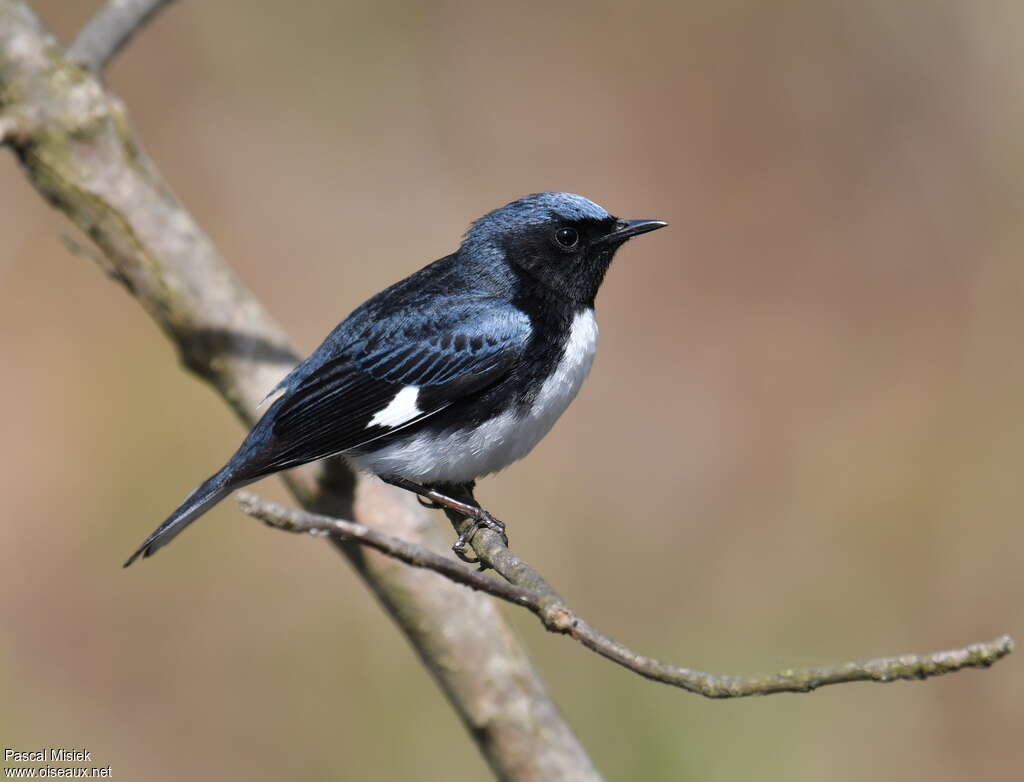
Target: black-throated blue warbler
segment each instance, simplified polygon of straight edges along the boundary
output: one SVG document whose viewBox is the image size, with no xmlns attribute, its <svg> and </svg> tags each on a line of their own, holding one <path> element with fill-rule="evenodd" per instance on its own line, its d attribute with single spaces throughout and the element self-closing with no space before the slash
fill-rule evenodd
<svg viewBox="0 0 1024 782">
<path fill-rule="evenodd" d="M 232 491 L 278 471 L 341 453 L 355 466 L 470 517 L 453 549 L 468 562 L 464 547 L 480 525 L 504 532 L 504 525 L 477 505 L 471 494 L 476 478 L 498 471 L 526 455 L 541 440 L 575 396 L 592 365 L 598 336 L 593 302 L 615 252 L 627 239 L 668 225 L 662 220 L 621 220 L 583 196 L 552 191 L 521 198 L 474 221 L 459 249 L 372 297 L 335 328 L 314 353 L 289 373 L 269 395 L 278 396 L 225 466 L 194 490 L 124 564 L 152 554 Z"/>
</svg>

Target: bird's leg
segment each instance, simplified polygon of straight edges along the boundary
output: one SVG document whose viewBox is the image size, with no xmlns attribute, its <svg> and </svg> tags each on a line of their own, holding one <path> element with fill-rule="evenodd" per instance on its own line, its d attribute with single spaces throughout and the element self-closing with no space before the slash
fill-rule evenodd
<svg viewBox="0 0 1024 782">
<path fill-rule="evenodd" d="M 458 537 L 452 548 L 456 555 L 465 561 L 474 563 L 480 560 L 469 556 L 465 553 L 466 549 L 473 537 L 479 529 L 486 528 L 497 533 L 501 538 L 503 543 L 507 548 L 509 541 L 506 532 L 506 525 L 487 511 L 481 508 L 474 495 L 475 481 L 464 484 L 454 485 L 445 491 L 446 495 L 454 495 L 455 500 L 471 511 L 467 516 L 470 521 L 462 527 Z M 486 565 L 480 564 L 480 570 L 486 569 Z M 462 510 L 456 511 L 465 514 Z"/>
<path fill-rule="evenodd" d="M 451 549 L 461 560 L 474 565 L 480 561 L 464 553 L 470 541 L 479 529 L 486 528 L 499 533 L 505 546 L 509 545 L 505 524 L 480 507 L 473 495 L 473 483 L 445 487 L 446 491 L 422 485 L 404 478 L 391 477 L 382 479 L 386 482 L 414 493 L 428 501 L 431 505 L 453 511 L 469 520 L 469 524 L 464 525 Z M 460 494 L 461 497 L 450 496 Z"/>
</svg>

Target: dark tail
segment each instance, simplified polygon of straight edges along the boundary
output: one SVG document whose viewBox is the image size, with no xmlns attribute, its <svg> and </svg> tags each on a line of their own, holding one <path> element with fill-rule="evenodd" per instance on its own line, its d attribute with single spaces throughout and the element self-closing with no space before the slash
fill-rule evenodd
<svg viewBox="0 0 1024 782">
<path fill-rule="evenodd" d="M 187 526 L 220 501 L 234 490 L 250 482 L 234 480 L 227 466 L 195 489 L 173 513 L 158 527 L 126 561 L 122 567 L 128 567 L 140 556 L 149 557 L 157 550 L 168 543 Z"/>
</svg>

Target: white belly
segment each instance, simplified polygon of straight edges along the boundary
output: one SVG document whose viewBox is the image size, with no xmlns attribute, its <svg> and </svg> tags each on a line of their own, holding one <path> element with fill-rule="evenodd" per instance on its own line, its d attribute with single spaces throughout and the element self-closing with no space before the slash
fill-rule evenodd
<svg viewBox="0 0 1024 782">
<path fill-rule="evenodd" d="M 544 383 L 532 405 L 525 413 L 508 412 L 490 419 L 473 431 L 450 430 L 438 433 L 421 433 L 408 439 L 390 444 L 377 451 L 350 458 L 356 466 L 380 475 L 404 477 L 420 483 L 465 482 L 500 470 L 529 453 L 551 428 L 576 395 L 590 370 L 596 350 L 598 331 L 593 309 L 575 316 L 563 354 L 555 370 Z"/>
</svg>

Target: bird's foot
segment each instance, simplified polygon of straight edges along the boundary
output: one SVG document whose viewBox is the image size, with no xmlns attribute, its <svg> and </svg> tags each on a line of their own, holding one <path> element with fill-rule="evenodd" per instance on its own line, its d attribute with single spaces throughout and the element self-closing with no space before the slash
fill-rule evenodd
<svg viewBox="0 0 1024 782">
<path fill-rule="evenodd" d="M 472 564 L 480 563 L 480 559 L 467 555 L 466 550 L 471 540 L 479 530 L 485 528 L 495 532 L 501 537 L 503 544 L 507 547 L 509 542 L 506 532 L 506 525 L 488 512 L 478 507 L 470 507 L 466 513 L 469 523 L 464 526 L 452 547 L 453 551 L 458 558 L 467 563 Z M 482 564 L 481 570 L 485 569 Z"/>
<path fill-rule="evenodd" d="M 509 544 L 505 524 L 478 506 L 473 496 L 473 483 L 461 484 L 443 488 L 450 489 L 452 496 L 441 488 L 429 487 L 404 478 L 391 476 L 381 478 L 386 482 L 415 493 L 420 503 L 425 507 L 441 509 L 458 514 L 470 521 L 464 526 L 452 548 L 456 556 L 463 561 L 470 564 L 480 564 L 480 571 L 488 567 L 478 559 L 467 554 L 466 550 L 477 531 L 486 528 L 499 534 L 505 547 Z"/>
</svg>

